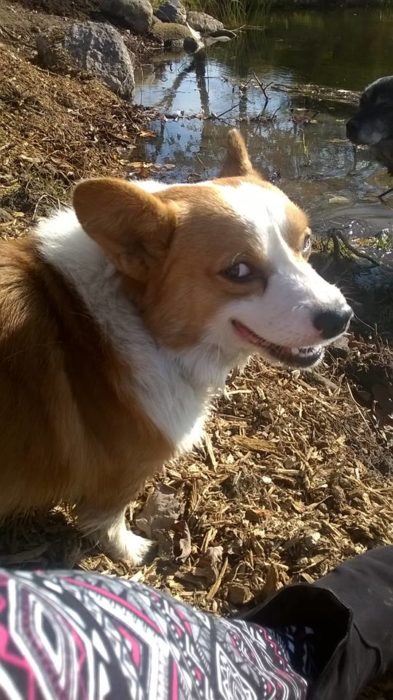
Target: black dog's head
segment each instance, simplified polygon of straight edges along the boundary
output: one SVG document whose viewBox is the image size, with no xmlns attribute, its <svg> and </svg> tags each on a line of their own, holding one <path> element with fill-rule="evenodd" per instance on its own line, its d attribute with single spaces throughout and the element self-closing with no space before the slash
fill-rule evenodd
<svg viewBox="0 0 393 700">
<path fill-rule="evenodd" d="M 371 146 L 376 158 L 386 166 L 391 174 L 393 174 L 393 76 L 386 76 L 375 81 L 366 88 L 361 96 L 358 110 L 346 125 L 347 136 L 353 144 L 365 144 Z"/>
</svg>

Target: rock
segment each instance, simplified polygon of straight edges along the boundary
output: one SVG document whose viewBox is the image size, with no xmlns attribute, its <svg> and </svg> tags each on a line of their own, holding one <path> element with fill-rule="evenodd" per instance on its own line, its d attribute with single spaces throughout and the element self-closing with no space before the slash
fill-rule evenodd
<svg viewBox="0 0 393 700">
<path fill-rule="evenodd" d="M 226 42 L 236 38 L 236 34 L 229 30 L 222 29 L 211 32 L 208 35 L 201 37 L 200 33 L 195 32 L 195 36 L 186 37 L 184 40 L 183 45 L 185 51 L 190 54 L 196 54 L 200 52 L 205 52 L 206 49 L 218 42 Z"/>
<path fill-rule="evenodd" d="M 41 67 L 57 73 L 61 73 L 70 72 L 78 68 L 76 63 L 65 49 L 64 44 L 65 35 L 63 29 L 55 28 L 37 34 L 36 39 L 37 59 L 38 63 Z"/>
<path fill-rule="evenodd" d="M 185 41 L 177 39 L 179 40 L 166 40 L 164 43 L 164 49 L 167 51 L 176 53 L 181 52 L 184 50 L 184 42 Z"/>
<path fill-rule="evenodd" d="M 152 27 L 152 33 L 154 37 L 161 39 L 165 42 L 166 41 L 181 40 L 182 42 L 184 38 L 191 36 L 190 32 L 187 26 L 181 24 L 173 23 L 164 23 L 156 18 Z"/>
<path fill-rule="evenodd" d="M 329 204 L 334 205 L 343 205 L 350 204 L 350 200 L 349 198 L 345 196 L 338 195 L 336 196 L 331 196 L 328 201 Z"/>
<path fill-rule="evenodd" d="M 102 80 L 115 92 L 122 97 L 130 98 L 135 87 L 134 74 L 134 66 L 128 51 L 119 32 L 111 26 L 89 22 L 84 24 L 74 24 L 65 37 L 65 48 L 81 68 L 90 72 Z"/>
<path fill-rule="evenodd" d="M 185 24 L 187 19 L 187 12 L 184 6 L 180 0 L 164 0 L 160 5 L 158 9 L 155 13 L 156 17 L 163 22 L 168 22 L 172 23 Z"/>
<path fill-rule="evenodd" d="M 47 68 L 58 72 L 67 67 L 72 66 L 90 73 L 102 81 L 114 92 L 124 98 L 129 99 L 132 95 L 135 84 L 134 79 L 134 68 L 132 59 L 118 31 L 109 25 L 88 22 L 79 24 L 74 24 L 60 36 L 58 30 L 39 35 L 36 40 L 39 64 Z"/>
<path fill-rule="evenodd" d="M 183 51 L 183 43 L 186 38 L 190 38 L 190 32 L 187 26 L 175 23 L 165 23 L 155 18 L 152 29 L 152 33 L 155 38 L 159 39 L 163 42 L 164 48 L 170 51 Z"/>
<path fill-rule="evenodd" d="M 121 20 L 134 32 L 140 34 L 145 34 L 149 32 L 151 28 L 153 19 L 153 10 L 149 0 L 101 0 L 101 7 L 102 11 Z"/>
<path fill-rule="evenodd" d="M 183 40 L 183 47 L 186 52 L 190 54 L 194 54 L 204 48 L 204 44 L 201 40 L 197 41 L 194 37 L 191 36 L 187 37 Z"/>
<path fill-rule="evenodd" d="M 190 11 L 187 15 L 187 22 L 194 30 L 198 31 L 203 35 L 209 34 L 210 32 L 214 32 L 219 30 L 224 29 L 223 23 L 218 20 L 207 14 L 202 12 Z"/>
</svg>

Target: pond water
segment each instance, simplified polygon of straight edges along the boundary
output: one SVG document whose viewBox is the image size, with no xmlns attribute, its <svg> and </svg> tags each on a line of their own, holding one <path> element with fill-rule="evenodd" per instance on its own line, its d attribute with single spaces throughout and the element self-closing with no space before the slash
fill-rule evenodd
<svg viewBox="0 0 393 700">
<path fill-rule="evenodd" d="M 154 64 L 144 67 L 137 84 L 135 101 L 147 106 L 156 106 L 161 117 L 151 124 L 156 137 L 142 140 L 131 158 L 165 166 L 153 175 L 170 182 L 203 179 L 217 174 L 223 155 L 227 128 L 238 123 L 246 138 L 253 162 L 295 200 L 310 212 L 314 230 L 322 232 L 333 226 L 342 226 L 346 232 L 357 235 L 369 235 L 386 229 L 393 237 L 393 194 L 383 205 L 377 196 L 393 184 L 383 168 L 375 162 L 367 149 L 358 150 L 355 170 L 353 146 L 345 138 L 345 122 L 355 108 L 329 98 L 321 102 L 305 96 L 302 86 L 311 83 L 326 87 L 357 91 L 376 78 L 393 72 L 393 10 L 351 10 L 275 13 L 260 19 L 261 27 L 242 31 L 236 40 L 210 47 L 202 62 L 184 54 L 160 55 Z M 264 95 L 253 74 L 267 89 L 269 100 L 265 107 Z M 222 116 L 218 118 L 205 118 L 213 114 Z"/>
</svg>

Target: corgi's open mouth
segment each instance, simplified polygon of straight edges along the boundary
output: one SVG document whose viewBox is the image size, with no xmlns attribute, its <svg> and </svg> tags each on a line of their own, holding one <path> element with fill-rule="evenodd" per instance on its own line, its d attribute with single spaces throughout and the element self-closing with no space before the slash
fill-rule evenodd
<svg viewBox="0 0 393 700">
<path fill-rule="evenodd" d="M 321 346 L 294 348 L 282 346 L 271 343 L 256 334 L 243 324 L 236 320 L 232 320 L 232 324 L 235 330 L 242 339 L 267 352 L 272 358 L 289 367 L 302 368 L 306 368 L 311 367 L 316 364 L 322 359 L 324 351 Z"/>
</svg>

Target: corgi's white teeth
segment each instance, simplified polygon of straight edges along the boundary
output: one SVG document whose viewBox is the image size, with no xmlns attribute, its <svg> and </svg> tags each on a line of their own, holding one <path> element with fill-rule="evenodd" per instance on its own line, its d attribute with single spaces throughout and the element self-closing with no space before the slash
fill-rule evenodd
<svg viewBox="0 0 393 700">
<path fill-rule="evenodd" d="M 246 326 L 238 321 L 233 320 L 232 325 L 239 336 L 248 343 L 253 345 L 260 349 L 273 359 L 289 367 L 304 368 L 311 367 L 319 362 L 323 356 L 323 348 L 319 346 L 297 348 L 281 346 L 270 342 L 259 336 L 252 331 Z"/>
</svg>

